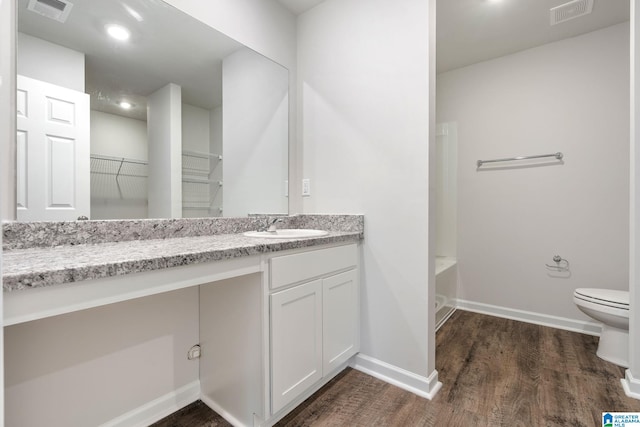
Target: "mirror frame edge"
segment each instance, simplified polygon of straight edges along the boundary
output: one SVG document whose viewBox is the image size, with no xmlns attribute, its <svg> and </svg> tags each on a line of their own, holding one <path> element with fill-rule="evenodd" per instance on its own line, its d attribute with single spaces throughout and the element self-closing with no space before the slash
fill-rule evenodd
<svg viewBox="0 0 640 427">
<path fill-rule="evenodd" d="M 5 144 L 0 144 L 0 169 L 1 173 L 0 180 L 0 218 L 3 222 L 16 220 L 16 136 L 16 118 L 15 114 L 16 102 L 16 13 L 15 0 L 0 0 L 0 57 L 9 59 L 6 63 L 0 61 L 0 141 L 4 140 Z"/>
</svg>

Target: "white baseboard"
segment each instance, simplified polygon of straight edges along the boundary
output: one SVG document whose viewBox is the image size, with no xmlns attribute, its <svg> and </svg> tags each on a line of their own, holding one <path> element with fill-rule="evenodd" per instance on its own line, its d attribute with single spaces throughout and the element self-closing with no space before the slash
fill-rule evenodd
<svg viewBox="0 0 640 427">
<path fill-rule="evenodd" d="M 235 417 L 227 413 L 215 402 L 200 393 L 200 382 L 197 380 L 124 414 L 102 425 L 101 427 L 143 427 L 153 423 L 200 399 L 234 426 L 244 426 Z M 438 380 L 438 371 L 433 371 L 429 377 L 424 377 L 366 355 L 357 354 L 352 364 L 353 368 L 427 399 L 432 399 L 443 385 Z M 455 308 L 459 309 L 520 321 L 598 336 L 601 331 L 601 327 L 598 323 L 571 319 L 463 300 L 458 300 Z M 621 382 L 627 396 L 640 400 L 640 380 L 634 378 L 628 369 L 625 377 Z"/>
<path fill-rule="evenodd" d="M 241 422 L 231 414 L 225 410 L 216 402 L 204 394 L 200 395 L 202 402 L 235 427 L 249 427 L 249 426 Z"/>
<path fill-rule="evenodd" d="M 195 381 L 124 414 L 102 425 L 101 427 L 145 427 L 167 416 L 200 399 L 200 381 Z"/>
<path fill-rule="evenodd" d="M 541 325 L 590 335 L 599 336 L 601 332 L 601 326 L 598 322 L 583 321 L 521 310 L 514 309 L 492 305 L 458 299 L 456 308 L 463 310 L 480 313 L 508 319 Z"/>
<path fill-rule="evenodd" d="M 386 382 L 396 386 L 420 396 L 431 400 L 437 393 L 443 384 L 438 381 L 438 373 L 434 370 L 428 378 L 413 373 L 403 369 L 363 354 L 358 354 L 355 358 L 355 362 L 352 366 L 353 368 Z"/>
<path fill-rule="evenodd" d="M 627 369 L 625 374 L 625 378 L 621 379 L 621 383 L 626 395 L 629 397 L 636 399 L 640 399 L 640 380 L 634 378 L 630 370 L 631 369 Z"/>
</svg>

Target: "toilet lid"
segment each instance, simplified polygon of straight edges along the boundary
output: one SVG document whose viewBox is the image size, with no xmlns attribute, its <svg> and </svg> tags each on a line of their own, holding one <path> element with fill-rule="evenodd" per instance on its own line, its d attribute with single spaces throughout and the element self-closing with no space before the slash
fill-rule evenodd
<svg viewBox="0 0 640 427">
<path fill-rule="evenodd" d="M 575 290 L 574 295 L 577 298 L 597 304 L 618 308 L 629 309 L 629 291 L 590 288 L 580 288 Z"/>
</svg>

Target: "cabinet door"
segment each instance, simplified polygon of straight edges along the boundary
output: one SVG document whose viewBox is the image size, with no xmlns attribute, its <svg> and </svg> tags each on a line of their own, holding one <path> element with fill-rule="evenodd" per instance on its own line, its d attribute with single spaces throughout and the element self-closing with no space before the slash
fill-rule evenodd
<svg viewBox="0 0 640 427">
<path fill-rule="evenodd" d="M 323 279 L 323 375 L 327 375 L 355 354 L 359 349 L 359 294 L 357 270 L 353 270 Z"/>
<path fill-rule="evenodd" d="M 287 290 L 271 294 L 271 357 L 272 375 L 271 379 L 272 413 L 276 413 L 308 388 L 322 378 L 322 280 L 317 280 Z"/>
</svg>

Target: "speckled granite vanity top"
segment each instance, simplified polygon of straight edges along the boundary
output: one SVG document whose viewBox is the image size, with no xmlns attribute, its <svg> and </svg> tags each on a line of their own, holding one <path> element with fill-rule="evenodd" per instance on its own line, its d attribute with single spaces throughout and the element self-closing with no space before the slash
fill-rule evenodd
<svg viewBox="0 0 640 427">
<path fill-rule="evenodd" d="M 134 273 L 212 261 L 216 261 L 271 252 L 342 242 L 357 241 L 363 238 L 364 218 L 360 215 L 302 215 L 285 217 L 281 228 L 315 228 L 331 231 L 326 236 L 301 239 L 263 239 L 242 236 L 243 232 L 256 229 L 265 219 L 253 218 L 222 218 L 163 220 L 106 221 L 45 223 L 3 223 L 3 288 L 5 292 Z"/>
</svg>

